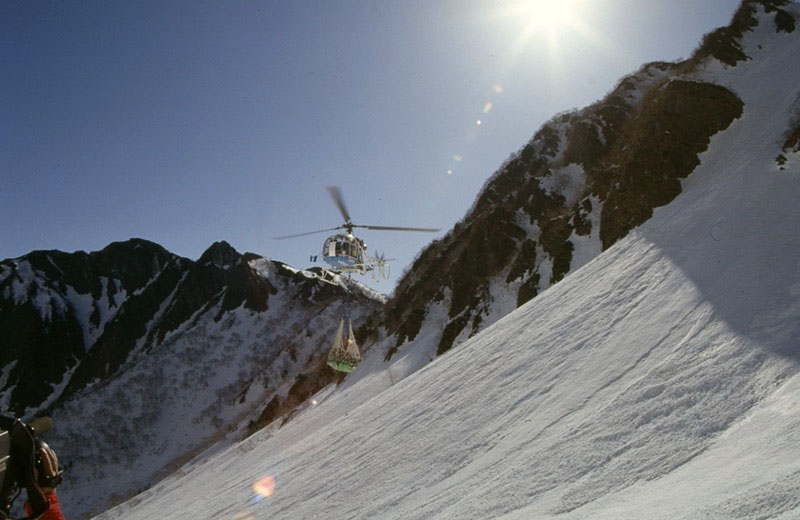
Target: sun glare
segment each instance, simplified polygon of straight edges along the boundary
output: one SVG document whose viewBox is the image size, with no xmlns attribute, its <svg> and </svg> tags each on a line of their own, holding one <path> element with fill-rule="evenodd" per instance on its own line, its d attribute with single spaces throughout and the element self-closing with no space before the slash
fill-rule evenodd
<svg viewBox="0 0 800 520">
<path fill-rule="evenodd" d="M 497 11 L 498 16 L 517 27 L 517 39 L 515 43 L 515 52 L 520 52 L 532 42 L 545 42 L 551 53 L 558 48 L 561 38 L 572 32 L 581 33 L 585 31 L 585 26 L 581 20 L 582 12 L 586 0 L 510 0 L 501 6 Z"/>
<path fill-rule="evenodd" d="M 556 28 L 570 23 L 574 15 L 573 11 L 575 2 L 568 0 L 560 0 L 556 1 L 544 0 L 529 0 L 517 2 L 509 7 L 520 17 L 520 21 L 527 27 L 542 28 Z"/>
<path fill-rule="evenodd" d="M 565 31 L 576 28 L 579 21 L 579 0 L 516 0 L 507 4 L 505 15 L 513 19 L 522 27 L 519 45 L 526 44 L 532 39 L 543 39 L 551 46 L 557 45 L 559 36 Z"/>
<path fill-rule="evenodd" d="M 508 51 L 505 57 L 508 69 L 516 67 L 520 59 L 532 64 L 544 57 L 550 63 L 549 78 L 558 78 L 567 56 L 576 59 L 575 50 L 590 45 L 594 48 L 611 50 L 611 43 L 607 35 L 600 34 L 592 25 L 592 18 L 603 10 L 603 0 L 497 0 L 491 8 L 482 12 L 492 23 L 494 36 L 508 42 Z"/>
</svg>

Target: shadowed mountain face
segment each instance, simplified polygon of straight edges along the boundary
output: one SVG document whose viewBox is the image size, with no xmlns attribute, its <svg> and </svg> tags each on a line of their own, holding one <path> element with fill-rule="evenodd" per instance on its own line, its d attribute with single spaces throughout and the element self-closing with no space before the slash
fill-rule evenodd
<svg viewBox="0 0 800 520">
<path fill-rule="evenodd" d="M 492 177 L 466 217 L 445 237 L 422 252 L 408 276 L 400 281 L 394 297 L 387 306 L 387 326 L 390 333 L 397 333 L 396 347 L 415 337 L 424 318 L 424 305 L 448 300 L 449 318 L 437 350 L 444 353 L 466 329 L 471 334 L 481 329 L 483 319 L 491 313 L 492 286 L 503 283 L 517 293 L 517 305 L 523 304 L 587 261 L 587 255 L 600 253 L 650 217 L 655 207 L 666 205 L 681 192 L 680 179 L 687 177 L 699 163 L 698 154 L 707 148 L 710 138 L 742 114 L 742 103 L 733 92 L 717 85 L 679 78 L 675 66 L 655 62 L 625 80 L 606 99 L 586 109 L 554 119 L 537 132 L 533 139 Z"/>
<path fill-rule="evenodd" d="M 0 355 L 0 366 L 4 366 L 2 380 L 3 408 L 19 415 L 29 408 L 37 408 L 57 399 L 75 371 L 87 380 L 105 376 L 120 364 L 114 359 L 124 359 L 136 339 L 135 332 L 144 330 L 145 325 L 153 316 L 161 301 L 174 290 L 184 271 L 191 267 L 192 261 L 175 256 L 156 244 L 135 239 L 122 243 L 113 243 L 101 251 L 90 253 L 81 252 L 37 251 L 19 258 L 0 261 L 0 341 L 4 345 Z M 103 372 L 89 372 L 79 367 L 99 341 L 115 341 L 119 344 L 103 361 Z"/>
<path fill-rule="evenodd" d="M 748 60 L 740 42 L 741 37 L 759 24 L 755 14 L 762 9 L 772 21 L 770 30 L 779 35 L 794 32 L 794 17 L 785 8 L 787 1 L 749 1 L 742 2 L 729 27 L 719 29 L 706 36 L 693 57 L 682 63 L 650 63 L 624 79 L 604 99 L 584 109 L 560 115 L 543 125 L 523 148 L 513 155 L 488 181 L 467 215 L 444 237 L 422 251 L 407 274 L 400 281 L 382 316 L 373 323 L 385 325 L 387 336 L 394 338 L 387 359 L 400 347 L 416 338 L 434 306 L 447 308 L 447 316 L 440 328 L 437 352 L 441 354 L 514 309 L 500 303 L 508 292 L 516 293 L 516 306 L 522 305 L 605 250 L 651 217 L 654 209 L 668 204 L 682 192 L 681 183 L 700 163 L 700 156 L 708 147 L 711 138 L 742 115 L 745 103 L 727 87 L 704 80 L 700 70 L 711 58 L 731 67 Z M 797 147 L 796 128 L 789 129 L 783 150 L 788 153 Z"/>
<path fill-rule="evenodd" d="M 241 307 L 255 313 L 266 313 L 270 307 L 270 298 L 278 293 L 273 281 L 258 274 L 249 262 L 265 259 L 251 254 L 241 255 L 225 242 L 214 243 L 196 262 L 171 254 L 159 245 L 140 239 L 114 243 L 98 252 L 37 251 L 16 259 L 3 260 L 0 264 L 0 329 L 3 405 L 4 410 L 20 415 L 32 410 L 46 408 L 75 394 L 90 384 L 113 378 L 123 364 L 135 355 L 144 355 L 160 346 L 168 335 L 191 327 L 194 320 L 214 308 L 213 319 L 219 321 L 229 312 Z M 272 263 L 279 278 L 295 281 L 299 291 L 315 291 L 316 297 L 347 298 L 348 292 L 341 286 L 298 274 L 278 263 Z"/>
</svg>

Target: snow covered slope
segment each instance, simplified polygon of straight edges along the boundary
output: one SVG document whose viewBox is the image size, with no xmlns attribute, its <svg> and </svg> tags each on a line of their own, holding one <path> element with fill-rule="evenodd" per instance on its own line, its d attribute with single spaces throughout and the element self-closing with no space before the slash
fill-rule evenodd
<svg viewBox="0 0 800 520">
<path fill-rule="evenodd" d="M 775 32 L 773 16 L 758 8 L 759 26 L 744 36 L 740 49 L 751 58 L 732 67 L 711 59 L 695 73 L 697 78 L 730 88 L 744 103 L 742 115 L 713 139 L 675 201 L 655 210 L 652 218 L 559 283 L 420 370 L 413 371 L 436 350 L 437 335 L 426 348 L 401 350 L 386 364 L 377 348 L 339 389 L 326 388 L 284 427 L 271 426 L 241 443 L 191 465 L 141 495 L 99 516 L 104 519 L 297 518 L 586 519 L 800 518 L 800 232 L 800 171 L 795 151 L 781 170 L 775 160 L 800 113 L 799 32 Z M 785 8 L 798 18 L 800 11 L 795 2 Z M 415 342 L 425 343 L 424 325 Z"/>
</svg>

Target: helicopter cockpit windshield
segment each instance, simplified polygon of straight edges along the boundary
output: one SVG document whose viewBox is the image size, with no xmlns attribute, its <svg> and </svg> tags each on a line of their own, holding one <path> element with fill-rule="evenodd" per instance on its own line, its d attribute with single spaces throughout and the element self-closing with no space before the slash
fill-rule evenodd
<svg viewBox="0 0 800 520">
<path fill-rule="evenodd" d="M 361 263 L 364 250 L 366 246 L 363 241 L 351 235 L 338 234 L 328 238 L 323 245 L 323 257 L 325 261 L 333 265 L 340 265 L 344 264 L 351 265 Z"/>
</svg>

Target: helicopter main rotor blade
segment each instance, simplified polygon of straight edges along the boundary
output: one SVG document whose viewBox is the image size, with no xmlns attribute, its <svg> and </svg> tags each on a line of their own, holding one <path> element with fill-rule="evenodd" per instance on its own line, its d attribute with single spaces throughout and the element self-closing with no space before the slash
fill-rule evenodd
<svg viewBox="0 0 800 520">
<path fill-rule="evenodd" d="M 328 186 L 327 188 L 330 194 L 342 215 L 347 223 L 351 222 L 351 218 L 344 202 L 342 194 L 340 188 L 337 186 Z"/>
<path fill-rule="evenodd" d="M 396 231 L 405 231 L 428 232 L 437 232 L 441 230 L 437 228 L 429 228 L 407 227 L 385 226 L 356 225 L 352 227 L 358 227 L 373 230 Z"/>
<path fill-rule="evenodd" d="M 343 226 L 339 226 L 334 228 L 322 230 L 307 232 L 296 234 L 282 236 L 276 237 L 271 237 L 275 240 L 280 240 L 304 236 L 333 231 L 344 228 Z"/>
</svg>

